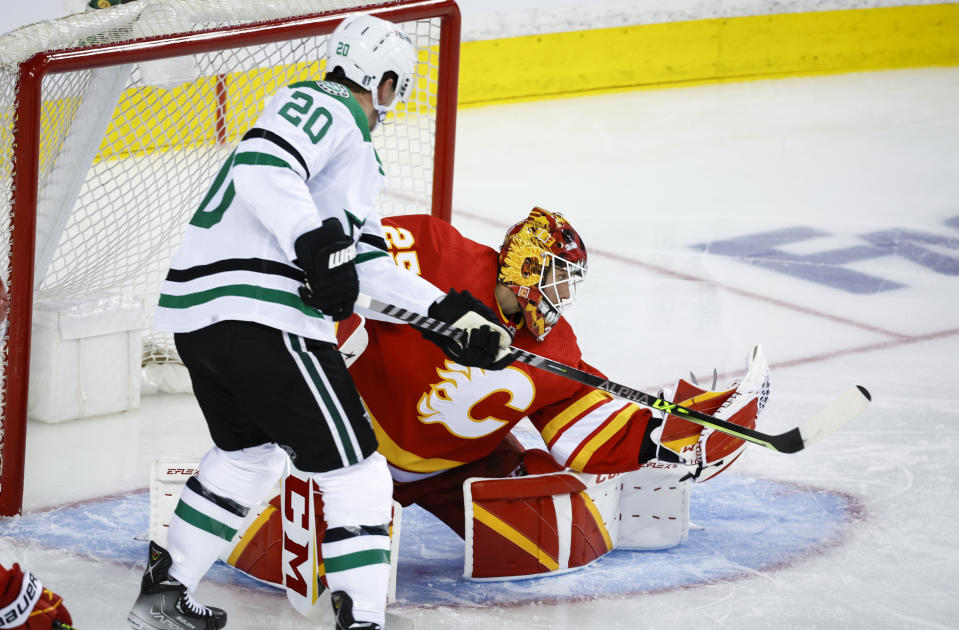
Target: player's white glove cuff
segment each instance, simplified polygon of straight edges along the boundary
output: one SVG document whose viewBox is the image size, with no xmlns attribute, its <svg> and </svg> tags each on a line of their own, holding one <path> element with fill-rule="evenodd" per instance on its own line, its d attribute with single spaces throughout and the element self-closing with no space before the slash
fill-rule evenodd
<svg viewBox="0 0 959 630">
<path fill-rule="evenodd" d="M 498 362 L 507 357 L 510 353 L 510 348 L 512 341 L 509 331 L 504 327 L 498 324 L 492 322 L 473 311 L 469 311 L 453 323 L 452 326 L 465 331 L 470 334 L 483 327 L 489 327 L 492 332 L 492 336 L 498 336 L 498 341 L 496 344 L 496 354 L 493 362 Z"/>
</svg>

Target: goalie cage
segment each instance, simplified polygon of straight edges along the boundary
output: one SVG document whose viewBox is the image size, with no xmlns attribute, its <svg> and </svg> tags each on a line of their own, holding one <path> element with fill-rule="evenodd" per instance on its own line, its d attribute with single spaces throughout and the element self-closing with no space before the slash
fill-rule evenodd
<svg viewBox="0 0 959 630">
<path fill-rule="evenodd" d="M 322 78 L 326 37 L 345 15 L 359 8 L 396 23 L 415 41 L 418 58 L 414 95 L 372 135 L 388 177 L 378 208 L 383 215 L 428 211 L 449 221 L 451 201 L 461 15 L 454 0 L 389 1 L 331 0 L 140 0 L 27 26 L 0 37 L 0 146 L 4 163 L 0 176 L 4 187 L 0 271 L 0 395 L 2 399 L 0 458 L 0 515 L 15 515 L 21 511 L 33 303 L 73 304 L 87 300 L 134 299 L 142 304 L 144 361 L 171 361 L 172 338 L 148 330 L 161 282 L 187 222 L 223 162 L 275 90 L 294 81 Z"/>
</svg>

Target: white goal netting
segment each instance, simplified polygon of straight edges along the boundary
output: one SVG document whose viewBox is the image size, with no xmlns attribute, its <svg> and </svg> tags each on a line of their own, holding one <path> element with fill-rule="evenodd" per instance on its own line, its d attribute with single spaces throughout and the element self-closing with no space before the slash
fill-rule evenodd
<svg viewBox="0 0 959 630">
<path fill-rule="evenodd" d="M 144 360 L 170 360 L 171 339 L 149 330 L 158 290 L 185 227 L 224 160 L 257 117 L 269 95 L 284 84 L 323 78 L 327 34 L 345 9 L 382 10 L 413 38 L 418 52 L 418 78 L 410 101 L 375 130 L 373 142 L 387 172 L 387 185 L 379 200 L 382 214 L 438 211 L 433 198 L 436 146 L 453 127 L 437 124 L 444 19 L 426 14 L 426 2 L 333 0 L 139 0 L 25 27 L 0 37 L 0 182 L 7 193 L 0 196 L 0 302 L 3 311 L 2 380 L 0 387 L 4 412 L 0 429 L 6 432 L 16 348 L 25 347 L 9 336 L 23 336 L 15 306 L 33 292 L 34 305 L 98 299 L 132 300 L 143 306 Z M 35 220 L 35 240 L 26 247 L 31 218 Z M 52 54 L 57 63 L 38 62 L 39 56 Z M 27 82 L 40 73 L 39 90 Z M 32 266 L 32 281 L 24 266 Z"/>
</svg>

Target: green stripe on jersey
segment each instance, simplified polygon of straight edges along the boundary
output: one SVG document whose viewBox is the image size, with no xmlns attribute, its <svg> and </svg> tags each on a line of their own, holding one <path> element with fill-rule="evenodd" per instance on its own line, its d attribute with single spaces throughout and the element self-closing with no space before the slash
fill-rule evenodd
<svg viewBox="0 0 959 630">
<path fill-rule="evenodd" d="M 290 88 L 308 88 L 326 95 L 344 104 L 352 114 L 365 142 L 371 142 L 371 133 L 366 113 L 353 96 L 349 89 L 339 83 L 331 82 L 305 81 L 289 85 Z"/>
<path fill-rule="evenodd" d="M 197 510 L 181 500 L 178 504 L 175 510 L 175 515 L 191 525 L 209 533 L 219 537 L 227 541 L 231 541 L 236 534 L 237 530 L 230 527 Z"/>
<path fill-rule="evenodd" d="M 258 165 L 280 167 L 286 168 L 293 170 L 289 163 L 284 160 L 273 155 L 261 152 L 250 152 L 238 153 L 234 158 L 233 165 Z"/>
<path fill-rule="evenodd" d="M 299 347 L 299 339 L 294 335 L 288 334 L 290 345 L 299 356 L 303 364 L 323 401 L 323 405 L 334 428 L 339 436 L 349 465 L 356 464 L 359 460 L 350 440 L 350 433 L 346 425 L 345 419 L 341 416 L 336 408 L 334 398 L 327 389 L 314 364 L 312 355 Z"/>
<path fill-rule="evenodd" d="M 225 181 L 232 167 L 237 164 L 246 165 L 257 165 L 286 168 L 295 171 L 288 162 L 270 154 L 250 151 L 239 153 L 233 152 L 222 166 L 209 190 L 191 219 L 190 224 L 198 227 L 207 229 L 218 223 L 235 198 L 236 192 L 235 183 L 231 180 L 223 193 L 220 203 L 212 210 L 206 212 L 206 208 Z"/>
<path fill-rule="evenodd" d="M 311 317 L 322 318 L 322 312 L 305 304 L 299 296 L 285 291 L 243 284 L 223 286 L 184 295 L 177 295 L 161 294 L 159 300 L 159 307 L 175 309 L 184 309 L 203 304 L 222 297 L 241 297 L 273 303 L 293 308 Z"/>
<path fill-rule="evenodd" d="M 360 264 L 369 260 L 390 255 L 386 252 L 382 251 L 378 251 L 374 252 L 370 252 L 357 255 L 355 260 L 356 264 Z"/>
<path fill-rule="evenodd" d="M 327 573 L 341 572 L 366 566 L 378 564 L 390 564 L 390 553 L 388 550 L 376 549 L 370 549 L 332 557 L 323 557 L 324 565 Z"/>
</svg>

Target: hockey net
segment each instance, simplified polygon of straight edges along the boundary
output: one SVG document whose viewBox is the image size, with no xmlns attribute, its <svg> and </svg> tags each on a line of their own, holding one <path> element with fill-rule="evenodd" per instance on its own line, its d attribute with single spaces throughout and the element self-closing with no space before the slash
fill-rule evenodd
<svg viewBox="0 0 959 630">
<path fill-rule="evenodd" d="M 327 37 L 345 13 L 359 8 L 397 23 L 414 40 L 418 54 L 418 79 L 411 99 L 373 133 L 375 147 L 388 175 L 379 208 L 383 215 L 426 211 L 449 219 L 459 40 L 459 13 L 453 0 L 408 1 L 306 0 L 139 0 L 25 27 L 0 37 L 0 181 L 7 192 L 0 200 L 0 310 L 2 314 L 0 452 L 0 514 L 17 514 L 21 504 L 32 312 L 37 304 L 104 299 L 142 304 L 143 361 L 174 361 L 171 338 L 148 330 L 161 283 L 185 227 L 222 164 L 276 88 L 296 81 L 322 79 Z"/>
</svg>

